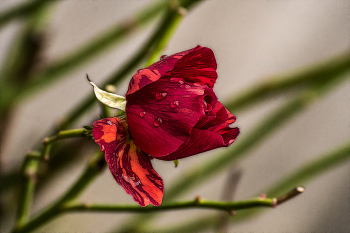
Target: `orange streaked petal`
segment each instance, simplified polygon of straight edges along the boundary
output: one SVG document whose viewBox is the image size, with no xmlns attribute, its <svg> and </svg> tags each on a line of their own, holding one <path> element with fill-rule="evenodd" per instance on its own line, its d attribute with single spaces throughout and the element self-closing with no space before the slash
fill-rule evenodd
<svg viewBox="0 0 350 233">
<path fill-rule="evenodd" d="M 104 119 L 94 122 L 93 135 L 97 144 L 99 144 L 101 151 L 105 151 L 105 158 L 109 166 L 111 172 L 115 179 L 124 189 L 129 195 L 133 196 L 134 200 L 142 206 L 146 206 L 151 203 L 156 206 L 161 204 L 164 191 L 163 181 L 161 178 L 153 168 L 149 156 L 144 152 L 137 148 L 133 141 L 130 137 L 125 120 L 114 117 Z"/>
</svg>

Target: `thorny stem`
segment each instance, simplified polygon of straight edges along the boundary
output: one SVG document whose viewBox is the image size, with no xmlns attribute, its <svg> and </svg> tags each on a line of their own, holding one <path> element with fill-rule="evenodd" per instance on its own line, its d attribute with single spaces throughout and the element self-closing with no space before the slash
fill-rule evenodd
<svg viewBox="0 0 350 233">
<path fill-rule="evenodd" d="M 17 225 L 14 231 L 15 233 L 24 232 L 29 232 L 35 229 L 43 224 L 48 221 L 61 214 L 62 207 L 68 203 L 76 200 L 82 192 L 97 176 L 102 170 L 105 166 L 104 156 L 102 152 L 98 151 L 95 155 L 90 161 L 82 175 L 78 179 L 70 188 L 65 194 L 64 194 L 54 203 L 40 214 L 35 217 L 24 225 Z"/>
<path fill-rule="evenodd" d="M 168 210 L 174 210 L 194 208 L 207 209 L 211 209 L 225 211 L 231 214 L 233 210 L 236 211 L 246 209 L 262 207 L 276 207 L 278 203 L 276 202 L 281 198 L 267 198 L 263 199 L 259 198 L 248 200 L 233 202 L 218 202 L 200 199 L 200 198 L 190 201 L 179 202 L 157 206 L 142 207 L 134 205 L 124 205 L 100 204 L 74 203 L 74 201 L 78 195 L 82 191 L 81 187 L 85 187 L 91 180 L 92 176 L 87 176 L 91 171 L 84 173 L 81 177 L 66 195 L 62 197 L 50 208 L 24 226 L 17 228 L 15 232 L 26 232 L 34 230 L 38 226 L 52 219 L 65 212 L 112 212 L 116 213 L 129 212 L 145 213 L 146 212 L 156 212 Z M 293 195 L 288 200 L 297 195 Z M 96 173 L 96 169 L 92 171 Z"/>
<path fill-rule="evenodd" d="M 159 206 L 152 206 L 142 207 L 134 205 L 123 205 L 105 204 L 71 203 L 63 207 L 61 211 L 76 212 L 86 211 L 91 212 L 112 212 L 116 213 L 127 212 L 138 212 L 136 213 L 155 212 L 169 210 L 187 209 L 192 208 L 211 209 L 225 211 L 230 213 L 234 210 L 236 211 L 246 209 L 261 207 L 275 207 L 279 204 L 278 202 L 282 197 L 286 201 L 296 196 L 302 192 L 297 192 L 294 190 L 301 190 L 301 187 L 298 187 L 281 197 L 277 198 L 264 198 L 266 199 L 258 198 L 243 201 L 229 202 L 221 202 L 206 200 L 200 198 L 190 201 L 176 202 L 168 204 L 164 204 Z M 291 192 L 296 195 L 290 195 Z M 284 196 L 288 196 L 288 198 L 284 198 Z"/>
</svg>

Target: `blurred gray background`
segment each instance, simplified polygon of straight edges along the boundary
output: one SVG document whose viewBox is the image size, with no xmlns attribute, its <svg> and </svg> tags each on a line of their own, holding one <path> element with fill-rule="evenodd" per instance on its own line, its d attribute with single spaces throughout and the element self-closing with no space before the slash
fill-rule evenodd
<svg viewBox="0 0 350 233">
<path fill-rule="evenodd" d="M 346 0 L 248 0 L 244 1 L 210 0 L 200 4 L 187 14 L 164 53 L 168 55 L 192 48 L 198 45 L 209 47 L 214 51 L 218 65 L 218 79 L 214 89 L 220 101 L 227 100 L 236 93 L 270 76 L 302 68 L 350 49 L 350 2 Z M 274 134 L 235 167 L 242 170 L 242 177 L 237 187 L 236 200 L 251 198 L 257 193 L 300 165 L 349 139 L 350 133 L 350 104 L 349 97 L 350 85 L 348 81 L 289 122 L 283 129 Z M 72 73 L 64 80 L 22 103 L 18 108 L 7 138 L 2 149 L 5 170 L 12 168 L 22 160 L 26 151 L 32 147 L 60 118 L 88 93 L 92 92 L 92 88 L 85 78 L 85 72 L 98 84 L 132 55 L 152 31 L 156 23 L 137 32 L 120 46 L 110 51 L 95 61 Z M 286 232 L 350 232 L 350 164 L 348 162 L 306 184 L 306 193 L 293 200 L 256 218 L 230 228 L 229 232 L 270 232 L 275 233 Z M 135 0 L 69 0 L 58 2 L 50 28 L 45 60 L 49 62 L 65 54 L 93 36 L 152 2 Z M 107 232 L 124 222 L 129 214 L 67 214 L 41 228 L 38 232 Z M 132 199 L 113 179 L 108 169 L 90 186 L 81 199 L 88 202 L 133 203 Z M 63 193 L 77 177 L 85 165 L 85 159 L 73 169 L 69 168 L 42 191 L 35 202 L 34 211 L 38 211 Z M 213 156 L 215 152 L 210 152 L 181 160 L 176 170 L 172 162 L 153 160 L 154 167 L 164 180 L 166 193 L 168 185 L 185 171 Z M 267 102 L 237 116 L 236 126 L 240 127 L 242 135 L 246 133 L 272 110 L 289 98 L 289 94 Z M 222 173 L 180 199 L 188 200 L 198 195 L 206 199 L 220 200 L 227 173 Z M 213 212 L 208 210 L 185 210 L 180 212 L 166 212 L 154 222 L 161 226 Z M 2 63 L 14 34 L 20 29 L 17 24 L 5 28 L 0 35 L 0 58 Z M 95 112 L 84 118 L 77 126 L 90 125 L 99 112 L 96 107 Z M 6 233 L 13 224 L 15 210 L 8 212 L 7 226 L 1 226 Z M 6 0 L 0 2 L 0 10 L 6 9 L 19 1 Z M 127 89 L 128 79 L 117 90 L 117 94 L 124 95 Z"/>
</svg>

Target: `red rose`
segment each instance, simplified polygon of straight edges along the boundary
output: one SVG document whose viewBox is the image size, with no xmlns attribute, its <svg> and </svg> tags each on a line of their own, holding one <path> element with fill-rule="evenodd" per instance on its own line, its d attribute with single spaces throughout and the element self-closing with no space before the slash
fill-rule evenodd
<svg viewBox="0 0 350 233">
<path fill-rule="evenodd" d="M 162 180 L 152 167 L 149 155 L 158 159 L 167 160 L 176 160 L 220 147 L 228 146 L 235 140 L 239 133 L 239 128 L 229 128 L 230 124 L 234 123 L 236 118 L 218 101 L 213 89 L 217 76 L 216 70 L 217 66 L 213 52 L 208 48 L 198 46 L 192 49 L 166 57 L 146 68 L 138 71 L 131 79 L 126 97 L 126 121 L 115 117 L 104 119 L 94 122 L 93 135 L 101 150 L 105 152 L 106 160 L 115 179 L 142 207 L 151 203 L 156 206 L 161 204 L 164 188 Z"/>
</svg>

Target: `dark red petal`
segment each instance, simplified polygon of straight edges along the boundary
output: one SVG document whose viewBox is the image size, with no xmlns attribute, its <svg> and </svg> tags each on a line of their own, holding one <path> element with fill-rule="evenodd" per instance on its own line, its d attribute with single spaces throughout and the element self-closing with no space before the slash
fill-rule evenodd
<svg viewBox="0 0 350 233">
<path fill-rule="evenodd" d="M 184 158 L 193 155 L 217 148 L 222 147 L 226 147 L 233 143 L 236 138 L 239 134 L 239 128 L 231 128 L 228 126 L 236 121 L 236 117 L 229 112 L 219 101 L 216 101 L 215 106 L 211 111 L 212 116 L 203 115 L 198 123 L 195 125 L 190 137 L 178 150 L 167 156 L 157 158 L 159 159 L 166 160 L 172 160 Z"/>
<path fill-rule="evenodd" d="M 142 150 L 154 157 L 165 156 L 175 151 L 189 138 L 192 129 L 197 123 L 199 119 L 204 113 L 202 103 L 206 86 L 197 86 L 184 83 L 174 82 L 165 79 L 161 79 L 148 85 L 131 95 L 127 102 L 126 109 L 126 114 L 130 132 L 135 144 Z"/>
<path fill-rule="evenodd" d="M 136 146 L 130 138 L 125 120 L 114 117 L 104 119 L 94 122 L 93 134 L 95 141 L 100 147 L 101 151 L 105 151 L 105 157 L 111 172 L 115 179 L 134 200 L 142 206 L 146 206 L 151 203 L 156 206 L 161 204 L 164 191 L 163 181 L 153 168 L 148 155 L 136 147 Z"/>
<path fill-rule="evenodd" d="M 233 143 L 239 133 L 239 128 L 230 128 L 228 127 L 223 130 L 219 132 L 214 132 L 206 130 L 193 129 L 190 139 L 180 146 L 178 150 L 167 156 L 160 157 L 157 159 L 166 160 L 174 160 L 183 158 L 197 154 L 214 149 L 221 147 L 226 147 Z"/>
<path fill-rule="evenodd" d="M 168 56 L 149 66 L 143 69 L 138 70 L 137 72 L 132 78 L 129 84 L 129 88 L 127 93 L 126 94 L 127 99 L 129 95 L 133 93 L 147 85 L 158 80 L 159 79 L 163 76 L 169 71 L 173 69 L 176 62 L 192 51 L 200 46 L 195 47 L 195 48 Z"/>
<path fill-rule="evenodd" d="M 201 129 L 204 130 L 217 131 L 235 122 L 236 121 L 236 117 L 232 114 L 218 101 L 215 104 L 215 106 L 210 113 L 212 115 L 206 116 L 202 116 L 198 123 L 196 124 L 195 128 Z"/>
<path fill-rule="evenodd" d="M 188 54 L 181 59 L 176 62 L 174 69 L 166 73 L 165 77 L 166 76 L 173 78 L 183 79 L 185 82 L 196 83 L 200 85 L 206 85 L 212 89 L 217 79 L 217 72 L 216 74 L 217 65 L 213 51 L 209 48 L 197 46 Z"/>
<path fill-rule="evenodd" d="M 191 83 L 196 83 L 200 85 L 206 85 L 212 88 L 217 78 L 216 70 L 217 66 L 214 55 L 211 49 L 205 47 L 197 46 L 195 48 L 169 56 L 155 63 L 150 66 L 140 70 L 134 75 L 129 84 L 129 88 L 126 97 L 128 99 L 130 95 L 151 83 L 156 81 L 161 78 L 172 78 L 185 81 Z"/>
</svg>

